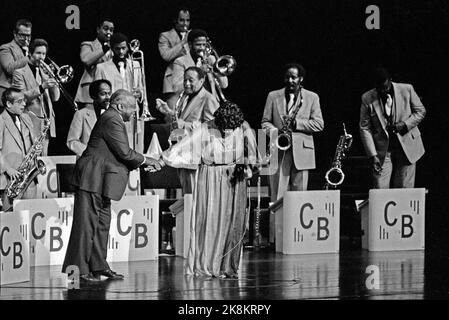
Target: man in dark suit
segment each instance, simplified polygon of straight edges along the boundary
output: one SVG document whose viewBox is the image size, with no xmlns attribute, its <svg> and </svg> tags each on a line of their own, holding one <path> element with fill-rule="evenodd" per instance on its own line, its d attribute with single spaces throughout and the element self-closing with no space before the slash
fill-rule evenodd
<svg viewBox="0 0 449 320">
<path fill-rule="evenodd" d="M 123 195 L 129 176 L 129 171 L 144 165 L 149 166 L 156 170 L 160 170 L 160 163 L 133 150 L 129 146 L 125 123 L 131 120 L 136 112 L 136 100 L 131 92 L 121 89 L 113 94 L 110 100 L 110 106 L 96 123 L 92 132 L 86 149 L 76 163 L 72 181 L 76 188 L 72 229 L 64 262 L 62 272 L 68 272 L 67 267 L 75 265 L 79 268 L 80 280 L 86 282 L 94 282 L 100 280 L 102 275 L 112 279 L 122 279 L 124 275 L 119 275 L 110 269 L 106 261 L 108 237 L 111 217 L 111 199 L 118 201 Z"/>
<path fill-rule="evenodd" d="M 13 72 L 17 69 L 25 67 L 28 63 L 28 49 L 31 39 L 31 33 L 32 25 L 30 21 L 25 19 L 19 19 L 16 23 L 13 33 L 14 39 L 10 42 L 0 46 L 0 98 L 2 95 L 3 91 L 10 87 L 12 83 L 12 78 Z M 3 105 L 0 100 L 0 106 Z"/>
<path fill-rule="evenodd" d="M 372 164 L 374 188 L 384 189 L 389 188 L 413 188 L 415 182 L 416 162 L 422 157 L 425 152 L 418 125 L 425 118 L 426 110 L 412 85 L 392 82 L 391 76 L 386 68 L 378 67 L 375 73 L 375 79 L 376 87 L 362 95 L 362 99 L 359 124 L 361 137 L 366 153 L 370 157 Z"/>
</svg>

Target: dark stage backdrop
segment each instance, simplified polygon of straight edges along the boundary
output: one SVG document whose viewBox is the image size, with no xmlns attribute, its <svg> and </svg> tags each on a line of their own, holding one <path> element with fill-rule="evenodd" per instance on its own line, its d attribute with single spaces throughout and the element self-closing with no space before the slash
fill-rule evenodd
<svg viewBox="0 0 449 320">
<path fill-rule="evenodd" d="M 74 95 L 83 69 L 79 59 L 79 46 L 82 41 L 95 39 L 95 25 L 101 15 L 110 16 L 115 22 L 116 30 L 127 34 L 130 39 L 140 39 L 142 49 L 145 53 L 147 87 L 154 97 L 159 96 L 165 64 L 159 55 L 157 45 L 159 33 L 172 27 L 170 16 L 173 9 L 179 5 L 186 5 L 192 12 L 192 27 L 206 29 L 219 54 L 232 54 L 238 62 L 237 70 L 230 77 L 230 86 L 224 93 L 228 99 L 236 102 L 242 107 L 249 122 L 255 128 L 259 128 L 267 92 L 283 87 L 281 68 L 286 62 L 295 61 L 303 63 L 307 70 L 305 87 L 319 94 L 325 123 L 325 132 L 316 135 L 317 166 L 324 170 L 330 165 L 341 130 L 341 123 L 345 121 L 348 131 L 356 137 L 350 155 L 363 155 L 358 132 L 358 123 L 361 94 L 371 88 L 370 69 L 380 61 L 391 67 L 395 81 L 412 83 L 427 108 L 427 117 L 420 126 L 427 153 L 417 166 L 417 187 L 429 188 L 428 239 L 439 237 L 447 238 L 447 232 L 441 232 L 442 225 L 449 226 L 446 206 L 448 179 L 448 107 L 447 82 L 449 42 L 449 2 L 445 0 L 411 1 L 307 0 L 275 1 L 237 0 L 178 1 L 162 0 L 140 1 L 136 0 L 82 1 L 78 0 L 66 1 L 57 0 L 11 1 L 2 1 L 0 12 L 0 43 L 11 41 L 13 25 L 17 18 L 28 17 L 33 21 L 33 36 L 47 39 L 50 44 L 49 56 L 58 63 L 72 65 L 76 73 L 75 79 L 65 87 Z M 64 144 L 73 111 L 62 99 L 57 105 L 58 146 L 60 154 L 71 154 Z M 67 15 L 65 11 L 68 5 L 77 5 L 80 10 L 80 30 L 68 30 L 65 26 Z M 380 30 L 368 30 L 364 24 L 369 14 L 365 13 L 367 5 L 377 5 L 380 10 Z"/>
</svg>

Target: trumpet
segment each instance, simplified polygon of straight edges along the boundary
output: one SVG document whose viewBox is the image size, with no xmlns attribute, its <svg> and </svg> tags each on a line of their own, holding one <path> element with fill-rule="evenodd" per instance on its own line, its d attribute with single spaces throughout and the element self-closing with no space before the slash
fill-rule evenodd
<svg viewBox="0 0 449 320">
<path fill-rule="evenodd" d="M 140 120 L 147 121 L 152 121 L 157 119 L 152 116 L 149 110 L 147 98 L 146 87 L 145 69 L 144 60 L 144 55 L 142 50 L 140 50 L 140 41 L 137 39 L 135 39 L 130 42 L 129 46 L 131 51 L 130 58 L 132 61 L 132 72 L 133 86 L 132 84 L 133 91 L 140 91 L 142 94 L 142 103 L 143 107 L 142 114 L 140 117 Z M 137 78 L 137 69 L 140 69 L 142 79 L 142 83 L 141 88 Z M 138 66 L 133 65 L 135 61 L 139 62 Z"/>
<path fill-rule="evenodd" d="M 78 111 L 78 107 L 75 101 L 63 86 L 63 84 L 70 82 L 74 76 L 74 72 L 72 66 L 66 65 L 59 67 L 54 61 L 47 57 L 50 64 L 49 65 L 42 60 L 40 61 L 39 66 L 41 70 L 51 78 L 53 78 L 57 83 L 60 90 L 68 102 L 71 104 L 75 111 Z"/>
<path fill-rule="evenodd" d="M 203 63 L 209 65 L 208 58 L 209 56 L 214 55 L 216 59 L 215 63 L 211 66 L 213 72 L 208 73 L 209 81 L 211 82 L 211 86 L 215 86 L 218 92 L 220 98 L 223 103 L 227 101 L 223 93 L 220 85 L 216 75 L 217 74 L 221 76 L 228 76 L 232 74 L 235 70 L 237 65 L 237 61 L 230 55 L 219 56 L 217 52 L 212 45 L 211 41 L 208 39 L 206 44 L 206 48 L 202 56 Z"/>
</svg>

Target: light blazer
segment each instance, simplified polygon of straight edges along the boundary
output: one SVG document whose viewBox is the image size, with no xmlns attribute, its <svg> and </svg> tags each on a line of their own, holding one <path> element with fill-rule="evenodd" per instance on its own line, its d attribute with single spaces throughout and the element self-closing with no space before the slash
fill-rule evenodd
<svg viewBox="0 0 449 320">
<path fill-rule="evenodd" d="M 188 68 L 196 65 L 196 62 L 194 62 L 192 57 L 189 53 L 180 57 L 176 58 L 173 64 L 172 82 L 173 86 L 168 92 L 178 92 L 183 90 L 184 71 Z M 211 73 L 207 73 L 206 77 L 205 86 L 207 90 L 213 94 L 218 101 L 219 98 L 215 88 L 215 83 L 213 79 L 213 75 Z M 219 83 L 221 88 L 227 88 L 228 84 L 228 80 L 226 76 L 222 77 L 217 77 Z"/>
<path fill-rule="evenodd" d="M 394 117 L 396 123 L 402 121 L 406 124 L 408 131 L 403 136 L 396 132 L 396 134 L 406 156 L 410 163 L 414 163 L 421 158 L 425 152 L 420 132 L 417 125 L 424 119 L 426 112 L 425 108 L 411 84 L 393 83 L 395 112 Z M 375 88 L 362 95 L 362 99 L 359 125 L 361 137 L 367 156 L 371 157 L 377 154 L 383 165 L 389 142 L 389 136 L 386 127 L 387 123 L 383 114 L 382 106 Z"/>
<path fill-rule="evenodd" d="M 92 100 L 89 95 L 89 86 L 92 81 L 94 77 L 97 64 L 108 61 L 112 58 L 112 51 L 110 50 L 105 53 L 103 52 L 102 45 L 98 39 L 93 40 L 95 41 L 86 41 L 81 43 L 80 59 L 84 66 L 84 71 L 79 84 L 75 98 L 75 102 L 88 103 L 92 103 Z"/>
<path fill-rule="evenodd" d="M 19 89 L 24 93 L 26 100 L 26 112 L 31 112 L 43 118 L 42 104 L 46 103 L 49 109 L 50 127 L 50 137 L 56 137 L 55 114 L 53 108 L 52 101 L 58 101 L 60 97 L 60 91 L 58 85 L 45 90 L 43 94 L 40 93 L 39 86 L 33 73 L 28 64 L 24 68 L 18 69 L 13 73 L 13 80 L 12 87 Z M 36 137 L 39 136 L 43 129 L 45 122 L 38 118 L 34 116 L 30 116 L 33 122 Z M 49 77 L 46 74 L 40 71 L 39 71 L 43 81 Z"/>
<path fill-rule="evenodd" d="M 0 189 L 4 189 L 6 187 L 8 180 L 5 173 L 7 169 L 13 168 L 17 169 L 37 137 L 34 136 L 33 124 L 28 114 L 24 113 L 20 114 L 21 124 L 21 128 L 23 139 L 20 135 L 19 130 L 12 120 L 12 119 L 5 109 L 0 115 Z"/>
<path fill-rule="evenodd" d="M 159 35 L 159 41 L 158 46 L 160 55 L 164 61 L 168 62 L 168 64 L 164 74 L 163 85 L 163 93 L 169 92 L 173 92 L 173 63 L 175 59 L 189 52 L 189 47 L 187 44 L 183 45 L 179 36 L 174 28 Z"/>
<path fill-rule="evenodd" d="M 93 128 L 87 147 L 80 158 L 77 160 L 72 180 L 74 185 L 85 191 L 101 194 L 103 196 L 116 201 L 120 200 L 125 190 L 129 176 L 129 171 L 138 168 L 144 161 L 144 156 L 131 149 L 129 145 L 125 124 L 117 110 L 110 106 L 102 115 Z"/>
<path fill-rule="evenodd" d="M 210 120 L 214 118 L 213 114 L 217 110 L 219 106 L 218 102 L 211 93 L 209 93 L 203 86 L 198 93 L 187 105 L 183 111 L 178 119 L 178 127 L 182 129 L 192 130 L 195 123 L 202 123 Z M 168 99 L 167 103 L 171 110 L 174 110 L 176 102 L 178 99 L 181 92 L 180 92 Z M 170 119 L 166 119 L 168 123 Z"/>
<path fill-rule="evenodd" d="M 13 72 L 17 69 L 25 67 L 28 63 L 28 59 L 23 55 L 23 51 L 13 39 L 11 42 L 4 44 L 0 47 L 0 98 L 3 93 L 5 89 L 11 87 L 12 81 Z M 0 106 L 2 103 L 0 100 Z"/>
<path fill-rule="evenodd" d="M 66 143 L 69 149 L 73 151 L 77 156 L 81 156 L 86 148 L 93 128 L 97 120 L 96 114 L 93 105 L 88 104 L 86 107 L 76 112 L 75 113 L 70 126 L 68 134 Z"/>
<path fill-rule="evenodd" d="M 294 128 L 292 135 L 292 148 L 295 167 L 299 170 L 313 169 L 316 167 L 315 160 L 314 140 L 312 134 L 315 132 L 321 132 L 324 128 L 324 123 L 320 106 L 318 94 L 302 88 L 303 103 L 296 116 L 296 128 Z M 286 115 L 286 109 L 285 88 L 268 93 L 267 98 L 261 123 L 262 129 L 272 130 L 282 128 L 283 124 L 282 116 Z M 301 102 L 298 96 L 295 107 Z"/>
</svg>

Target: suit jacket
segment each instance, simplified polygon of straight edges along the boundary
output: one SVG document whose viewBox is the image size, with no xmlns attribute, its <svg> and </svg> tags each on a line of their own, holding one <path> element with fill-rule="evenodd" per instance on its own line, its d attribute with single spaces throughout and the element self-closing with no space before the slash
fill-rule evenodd
<svg viewBox="0 0 449 320">
<path fill-rule="evenodd" d="M 47 116 L 50 118 L 50 137 L 56 137 L 55 114 L 53 108 L 52 101 L 58 101 L 60 96 L 60 91 L 58 86 L 53 87 L 45 90 L 43 94 L 40 93 L 39 86 L 33 73 L 28 64 L 25 67 L 14 71 L 12 87 L 19 89 L 24 93 L 26 100 L 26 109 L 32 119 L 36 136 L 39 136 L 43 129 L 44 125 L 44 121 L 35 116 L 35 115 L 43 117 L 44 113 L 42 109 L 44 103 L 47 105 L 49 113 Z M 42 80 L 48 79 L 48 76 L 39 70 Z M 32 115 L 32 113 L 36 114 Z"/>
<path fill-rule="evenodd" d="M 5 189 L 8 181 L 5 172 L 10 168 L 17 169 L 28 152 L 31 146 L 36 139 L 33 128 L 33 124 L 28 114 L 24 113 L 20 114 L 21 124 L 21 135 L 17 127 L 6 110 L 4 110 L 0 115 L 0 189 Z"/>
<path fill-rule="evenodd" d="M 163 93 L 169 92 L 173 92 L 173 63 L 175 59 L 189 52 L 189 48 L 187 44 L 182 45 L 181 40 L 178 34 L 174 28 L 159 35 L 159 41 L 158 45 L 159 51 L 161 56 L 164 61 L 168 62 L 168 64 L 164 74 L 163 85 Z"/>
<path fill-rule="evenodd" d="M 195 122 L 196 124 L 211 120 L 214 118 L 213 113 L 218 109 L 219 105 L 217 100 L 203 87 L 200 90 L 197 95 L 192 98 L 188 103 L 180 115 L 178 119 L 178 127 L 182 129 L 192 130 Z M 171 110 L 174 110 L 177 101 L 181 92 L 180 92 L 170 98 L 167 102 Z M 170 119 L 166 119 L 168 123 Z"/>
<path fill-rule="evenodd" d="M 80 57 L 81 61 L 84 65 L 84 71 L 79 83 L 75 99 L 76 102 L 87 103 L 91 103 L 93 102 L 89 94 L 89 86 L 92 81 L 94 77 L 97 64 L 108 61 L 112 58 L 112 51 L 109 50 L 107 53 L 103 53 L 102 45 L 98 39 L 93 40 L 95 41 L 86 41 L 81 43 Z"/>
<path fill-rule="evenodd" d="M 12 78 L 13 72 L 17 69 L 25 67 L 28 63 L 28 59 L 23 55 L 23 52 L 19 45 L 13 40 L 5 45 L 0 46 L 0 98 L 3 93 L 5 89 L 11 87 L 12 82 Z M 2 103 L 0 100 L 0 106 Z"/>
<path fill-rule="evenodd" d="M 117 110 L 111 107 L 103 113 L 103 114 L 96 123 L 93 129 L 86 149 L 76 163 L 73 178 L 73 184 L 83 190 L 90 192 L 97 193 L 116 201 L 120 200 L 124 193 L 129 176 L 129 171 L 137 168 L 143 163 L 145 159 L 143 155 L 132 150 L 129 145 L 125 124 Z"/>
<path fill-rule="evenodd" d="M 411 84 L 393 83 L 394 95 L 394 116 L 395 122 L 403 121 L 407 125 L 408 132 L 403 135 L 395 133 L 404 152 L 410 163 L 414 163 L 421 158 L 425 151 L 419 130 L 417 125 L 424 119 L 426 112 L 425 108 Z M 389 135 L 386 128 L 387 124 L 386 120 L 383 114 L 382 105 L 375 88 L 362 95 L 362 100 L 360 114 L 360 121 L 359 125 L 362 143 L 368 156 L 378 155 L 381 162 L 383 164 L 389 143 Z"/>
<path fill-rule="evenodd" d="M 173 64 L 173 72 L 171 77 L 172 87 L 168 92 L 180 92 L 183 88 L 184 73 L 187 68 L 197 65 L 195 61 L 194 63 L 192 56 L 190 54 L 186 54 L 186 55 L 176 58 Z M 212 73 L 207 73 L 205 84 L 204 83 L 205 88 L 214 95 L 218 101 L 219 99 L 218 93 L 216 92 L 214 79 Z M 227 88 L 228 84 L 228 80 L 226 76 L 217 78 L 221 88 Z"/>
<path fill-rule="evenodd" d="M 322 131 L 324 128 L 324 123 L 320 106 L 318 94 L 302 88 L 303 103 L 296 116 L 296 126 L 293 130 L 292 135 L 292 148 L 295 167 L 299 170 L 313 169 L 316 167 L 315 160 L 315 155 L 313 133 Z M 270 92 L 267 98 L 261 125 L 263 129 L 271 130 L 276 129 L 281 129 L 283 125 L 282 116 L 286 115 L 286 107 L 285 88 L 279 90 Z M 298 106 L 300 102 L 299 96 L 294 107 Z"/>
<path fill-rule="evenodd" d="M 97 117 L 93 105 L 89 105 L 84 108 L 75 112 L 74 116 L 71 123 L 68 134 L 66 143 L 69 149 L 73 151 L 77 156 L 81 156 L 86 148 L 93 128 L 97 120 Z"/>
</svg>

